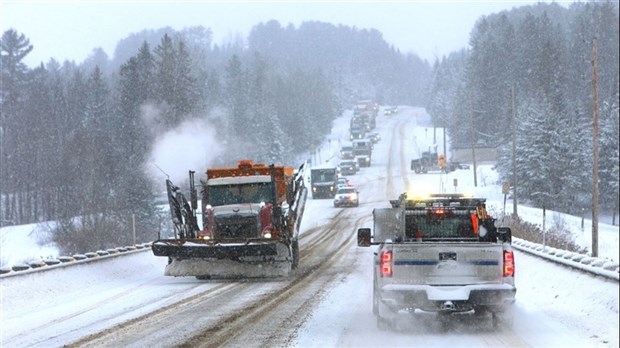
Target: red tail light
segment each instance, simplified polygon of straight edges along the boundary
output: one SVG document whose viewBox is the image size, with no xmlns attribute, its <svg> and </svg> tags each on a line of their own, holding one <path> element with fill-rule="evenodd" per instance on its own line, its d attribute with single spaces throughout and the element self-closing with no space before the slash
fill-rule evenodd
<svg viewBox="0 0 620 348">
<path fill-rule="evenodd" d="M 393 268 L 392 267 L 393 264 L 392 251 L 383 251 L 380 256 L 380 272 L 382 277 L 391 277 L 392 275 Z"/>
<path fill-rule="evenodd" d="M 503 257 L 504 255 L 503 272 L 503 276 L 505 277 L 509 277 L 514 276 L 515 271 L 514 258 L 513 251 L 510 251 L 504 250 Z"/>
</svg>

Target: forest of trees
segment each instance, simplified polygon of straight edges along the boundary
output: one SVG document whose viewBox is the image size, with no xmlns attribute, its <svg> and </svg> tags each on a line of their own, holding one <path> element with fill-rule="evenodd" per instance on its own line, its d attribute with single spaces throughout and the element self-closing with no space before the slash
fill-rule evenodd
<svg viewBox="0 0 620 348">
<path fill-rule="evenodd" d="M 0 220 L 3 225 L 53 221 L 54 240 L 66 254 L 130 244 L 135 221 L 137 243 L 154 240 L 162 222 L 155 204 L 155 192 L 162 191 L 163 181 L 154 183 L 145 168 L 157 137 L 187 122 L 207 120 L 217 132 L 207 134 L 224 149 L 212 165 L 235 165 L 238 158 L 297 166 L 300 156 L 307 156 L 310 148 L 321 143 L 331 128 L 331 122 L 358 99 L 371 98 L 384 102 L 417 105 L 423 105 L 432 67 L 412 54 L 405 55 L 387 44 L 377 30 L 363 30 L 315 22 L 302 23 L 299 28 L 280 26 L 277 21 L 256 25 L 249 36 L 247 46 L 242 42 L 221 47 L 212 44 L 210 30 L 197 26 L 176 32 L 169 28 L 133 34 L 118 43 L 113 60 L 97 48 L 84 63 L 48 61 L 31 70 L 22 62 L 34 46 L 25 34 L 11 28 L 4 32 L 1 39 L 2 72 L 0 127 Z M 188 152 L 208 149 L 186 148 Z"/>
<path fill-rule="evenodd" d="M 453 146 L 469 147 L 472 143 L 498 147 L 500 156 L 497 167 L 504 182 L 513 182 L 513 164 L 512 138 L 515 131 L 517 192 L 520 202 L 528 202 L 536 206 L 575 214 L 591 207 L 592 188 L 594 91 L 593 78 L 593 43 L 595 38 L 598 70 L 600 205 L 608 211 L 618 211 L 619 167 L 619 20 L 617 2 L 572 3 L 568 8 L 553 3 L 524 6 L 479 19 L 470 36 L 470 47 L 450 55 L 435 63 L 427 108 L 437 126 L 446 126 Z"/>
</svg>

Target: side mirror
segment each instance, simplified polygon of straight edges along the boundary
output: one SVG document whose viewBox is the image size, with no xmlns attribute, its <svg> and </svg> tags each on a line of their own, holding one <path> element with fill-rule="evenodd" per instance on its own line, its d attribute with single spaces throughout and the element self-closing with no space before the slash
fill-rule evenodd
<svg viewBox="0 0 620 348">
<path fill-rule="evenodd" d="M 497 228 L 498 240 L 499 240 L 503 242 L 510 243 L 511 243 L 512 237 L 511 229 L 507 227 L 499 227 Z"/>
<path fill-rule="evenodd" d="M 358 229 L 358 246 L 363 247 L 367 247 L 371 246 L 371 229 L 369 228 L 362 228 Z"/>
</svg>

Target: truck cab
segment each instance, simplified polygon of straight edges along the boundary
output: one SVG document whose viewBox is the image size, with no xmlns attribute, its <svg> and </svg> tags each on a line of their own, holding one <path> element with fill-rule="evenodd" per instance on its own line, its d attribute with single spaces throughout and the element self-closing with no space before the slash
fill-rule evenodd
<svg viewBox="0 0 620 348">
<path fill-rule="evenodd" d="M 311 168 L 311 181 L 312 195 L 314 199 L 323 198 L 332 198 L 335 196 L 338 186 L 338 175 L 336 167 L 326 167 L 322 168 Z"/>
</svg>

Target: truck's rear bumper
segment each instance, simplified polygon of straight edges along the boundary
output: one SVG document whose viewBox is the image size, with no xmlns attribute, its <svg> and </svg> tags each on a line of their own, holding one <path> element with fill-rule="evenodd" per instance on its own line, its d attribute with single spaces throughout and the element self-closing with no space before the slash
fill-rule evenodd
<svg viewBox="0 0 620 348">
<path fill-rule="evenodd" d="M 500 310 L 506 306 L 515 303 L 516 288 L 509 284 L 488 284 L 453 286 L 407 285 L 402 285 L 390 284 L 382 287 L 379 291 L 379 302 L 394 312 L 404 309 L 419 309 L 425 311 L 441 311 L 441 305 L 448 301 L 454 303 L 454 311 L 467 311 L 478 308 L 483 308 L 494 310 Z"/>
</svg>

